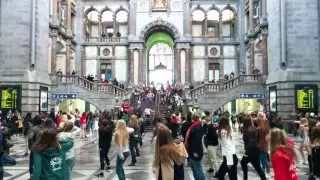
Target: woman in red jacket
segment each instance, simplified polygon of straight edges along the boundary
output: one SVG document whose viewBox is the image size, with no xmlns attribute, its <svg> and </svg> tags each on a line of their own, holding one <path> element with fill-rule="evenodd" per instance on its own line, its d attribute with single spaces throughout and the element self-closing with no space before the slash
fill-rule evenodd
<svg viewBox="0 0 320 180">
<path fill-rule="evenodd" d="M 284 133 L 281 129 L 275 128 L 271 130 L 270 148 L 271 150 L 272 167 L 273 166 L 275 177 L 274 175 L 274 180 L 298 180 L 298 178 L 296 170 L 296 154 L 294 150 L 294 142 L 291 141 L 287 139 L 286 138 Z"/>
</svg>

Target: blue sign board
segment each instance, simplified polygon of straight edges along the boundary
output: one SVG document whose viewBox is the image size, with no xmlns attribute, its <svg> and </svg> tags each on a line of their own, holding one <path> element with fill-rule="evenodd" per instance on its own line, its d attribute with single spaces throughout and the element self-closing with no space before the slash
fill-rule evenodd
<svg viewBox="0 0 320 180">
<path fill-rule="evenodd" d="M 59 100 L 68 99 L 76 99 L 77 98 L 76 94 L 52 94 L 52 99 L 54 99 L 58 100 L 59 98 Z"/>
<path fill-rule="evenodd" d="M 258 94 L 254 93 L 241 93 L 240 95 L 240 99 L 265 99 L 265 94 L 261 94 L 257 93 Z"/>
</svg>

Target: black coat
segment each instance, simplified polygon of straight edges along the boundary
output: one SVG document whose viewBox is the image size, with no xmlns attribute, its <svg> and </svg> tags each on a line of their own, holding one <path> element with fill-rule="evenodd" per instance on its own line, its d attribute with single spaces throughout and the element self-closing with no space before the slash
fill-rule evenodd
<svg viewBox="0 0 320 180">
<path fill-rule="evenodd" d="M 203 128 L 201 124 L 194 126 L 191 130 L 189 134 L 188 142 L 188 148 L 187 150 L 190 158 L 194 160 L 198 161 L 202 160 L 204 152 L 203 151 L 202 138 L 204 134 Z M 197 155 L 197 157 L 194 156 L 195 152 Z"/>
</svg>

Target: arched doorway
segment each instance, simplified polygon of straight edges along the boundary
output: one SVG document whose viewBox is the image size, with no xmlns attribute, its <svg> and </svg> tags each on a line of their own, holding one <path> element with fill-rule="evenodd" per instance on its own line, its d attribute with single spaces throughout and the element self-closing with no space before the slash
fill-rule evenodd
<svg viewBox="0 0 320 180">
<path fill-rule="evenodd" d="M 148 38 L 147 45 L 147 65 L 148 73 L 147 75 L 148 79 L 148 83 L 152 83 L 156 86 L 160 86 L 161 84 L 165 85 L 168 83 L 172 84 L 174 75 L 174 61 L 173 41 L 171 37 L 167 34 L 163 33 L 155 33 Z"/>
</svg>

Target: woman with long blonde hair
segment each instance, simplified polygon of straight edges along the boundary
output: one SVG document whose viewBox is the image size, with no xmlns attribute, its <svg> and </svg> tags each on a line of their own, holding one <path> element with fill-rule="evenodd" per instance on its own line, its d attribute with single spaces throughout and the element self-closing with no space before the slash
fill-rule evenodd
<svg viewBox="0 0 320 180">
<path fill-rule="evenodd" d="M 183 144 L 180 140 L 173 140 L 170 129 L 164 125 L 160 123 L 157 130 L 155 154 L 153 165 L 153 172 L 156 173 L 157 180 L 184 180 L 184 173 L 183 162 L 187 159 L 188 155 L 186 150 Z"/>
<path fill-rule="evenodd" d="M 139 157 L 140 155 L 139 149 L 138 146 L 139 138 L 141 137 L 140 134 L 140 130 L 138 118 L 136 115 L 132 115 L 129 120 L 128 127 L 133 128 L 134 130 L 134 131 L 129 137 L 129 146 L 131 155 L 131 159 L 132 159 L 130 164 L 128 165 L 131 166 L 135 166 L 136 161 L 136 157 Z"/>
<path fill-rule="evenodd" d="M 262 167 L 262 168 L 266 173 L 266 178 L 270 178 L 271 177 L 269 173 L 270 173 L 270 168 L 268 160 L 269 140 L 269 129 L 265 115 L 263 112 L 259 112 L 258 115 L 258 139 L 260 150 L 260 159 Z"/>
<path fill-rule="evenodd" d="M 274 180 L 298 180 L 298 178 L 296 170 L 296 162 L 297 158 L 296 154 L 294 150 L 294 142 L 293 142 L 288 139 L 286 139 L 286 137 L 284 133 L 281 129 L 277 128 L 273 128 L 271 131 L 270 136 L 270 147 L 272 164 L 274 171 Z"/>
<path fill-rule="evenodd" d="M 116 127 L 115 137 L 115 141 L 116 147 L 118 154 L 116 162 L 116 172 L 119 179 L 120 180 L 125 180 L 125 175 L 123 167 L 123 165 L 125 161 L 129 155 L 129 143 L 128 145 L 129 136 L 132 132 L 133 134 L 134 129 L 127 127 L 126 128 L 126 124 L 124 120 L 118 120 Z"/>
</svg>

